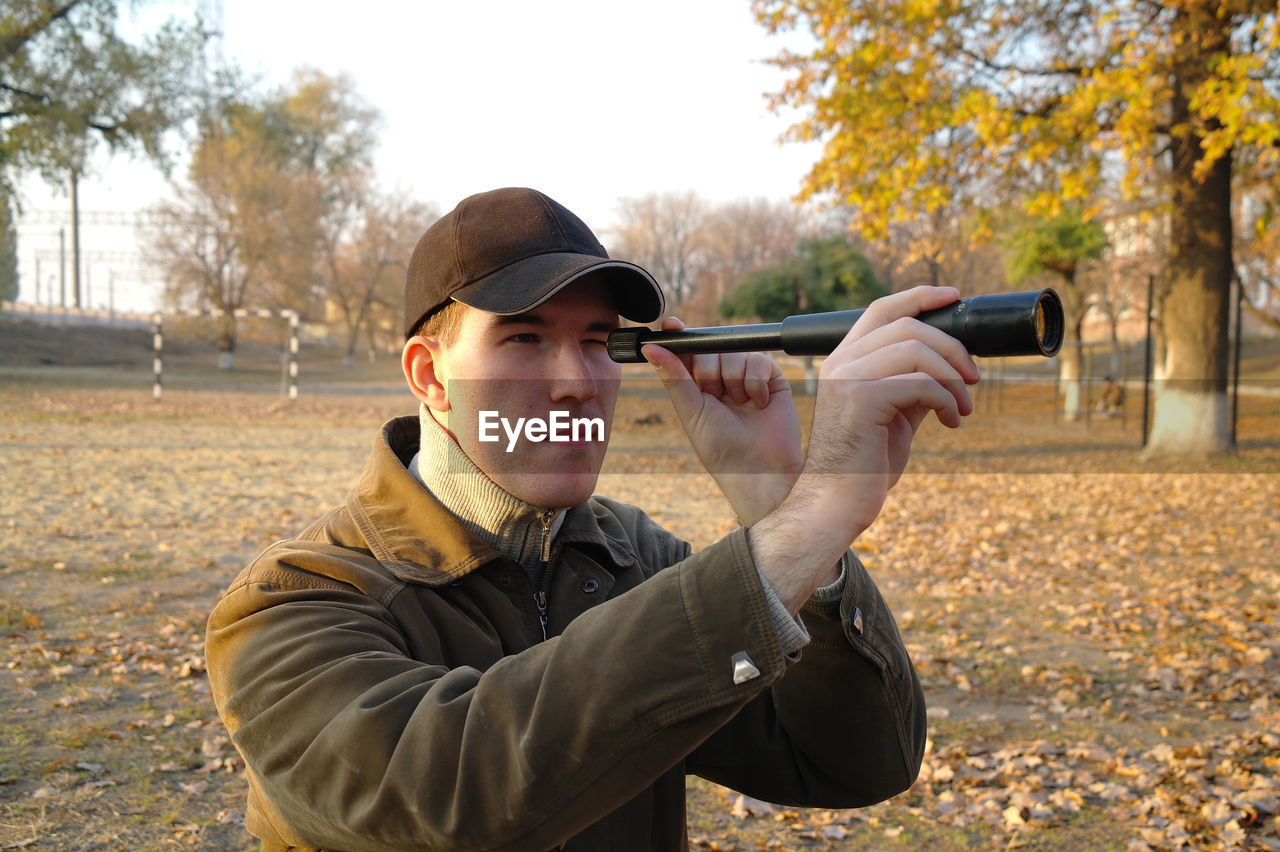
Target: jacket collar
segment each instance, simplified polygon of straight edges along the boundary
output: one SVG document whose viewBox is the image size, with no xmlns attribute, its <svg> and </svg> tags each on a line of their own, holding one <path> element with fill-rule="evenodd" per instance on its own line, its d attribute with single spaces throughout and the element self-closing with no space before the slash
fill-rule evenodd
<svg viewBox="0 0 1280 852">
<path fill-rule="evenodd" d="M 418 417 L 401 417 L 384 424 L 357 485 L 348 497 L 347 508 L 375 557 L 400 580 L 439 587 L 455 581 L 483 565 L 502 556 L 498 551 L 470 531 L 408 472 L 407 467 L 420 445 L 420 425 Z M 598 559 L 603 558 L 619 569 L 635 562 L 632 546 L 614 515 L 593 498 L 566 511 L 564 521 L 556 537 L 557 545 L 599 550 Z"/>
</svg>

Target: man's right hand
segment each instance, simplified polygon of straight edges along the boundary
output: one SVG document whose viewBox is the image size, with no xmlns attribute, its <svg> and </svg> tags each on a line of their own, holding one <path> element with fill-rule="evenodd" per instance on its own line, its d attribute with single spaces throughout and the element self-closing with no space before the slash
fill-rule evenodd
<svg viewBox="0 0 1280 852">
<path fill-rule="evenodd" d="M 701 462 L 715 480 L 743 526 L 750 526 L 778 507 L 786 497 L 803 465 L 800 430 L 790 385 L 778 364 L 765 353 L 708 353 L 678 356 L 659 346 L 650 343 L 642 349 L 667 390 L 674 409 Z M 664 331 L 683 330 L 684 322 L 670 316 L 661 323 Z"/>
<path fill-rule="evenodd" d="M 887 495 L 904 470 L 916 430 L 931 410 L 945 426 L 955 429 L 974 408 L 966 386 L 980 380 L 976 363 L 958 340 L 913 318 L 919 313 L 955 302 L 960 294 L 951 287 L 920 287 L 875 301 L 821 366 L 811 434 L 803 471 L 783 504 L 748 531 L 753 557 L 787 608 L 796 613 L 817 587 L 835 579 L 833 566 L 849 546 L 876 519 Z"/>
</svg>

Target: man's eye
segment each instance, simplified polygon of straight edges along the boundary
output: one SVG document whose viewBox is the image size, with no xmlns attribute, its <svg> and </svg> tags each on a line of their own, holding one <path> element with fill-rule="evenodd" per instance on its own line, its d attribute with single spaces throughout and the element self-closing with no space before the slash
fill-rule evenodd
<svg viewBox="0 0 1280 852">
<path fill-rule="evenodd" d="M 530 343 L 530 344 L 539 342 L 539 336 L 533 333 L 517 333 L 506 338 L 507 342 L 518 343 Z"/>
<path fill-rule="evenodd" d="M 584 341 L 584 344 L 595 344 L 603 346 L 607 346 L 607 339 L 588 339 Z"/>
</svg>

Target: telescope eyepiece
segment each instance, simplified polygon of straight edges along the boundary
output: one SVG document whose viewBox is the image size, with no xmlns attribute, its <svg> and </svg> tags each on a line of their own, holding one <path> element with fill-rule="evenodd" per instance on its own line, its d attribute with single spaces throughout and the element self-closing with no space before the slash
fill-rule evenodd
<svg viewBox="0 0 1280 852">
<path fill-rule="evenodd" d="M 640 349 L 643 343 L 642 333 L 648 330 L 640 326 L 614 329 L 609 333 L 606 344 L 608 356 L 614 361 L 620 363 L 638 363 L 644 360 L 640 353 Z"/>
</svg>

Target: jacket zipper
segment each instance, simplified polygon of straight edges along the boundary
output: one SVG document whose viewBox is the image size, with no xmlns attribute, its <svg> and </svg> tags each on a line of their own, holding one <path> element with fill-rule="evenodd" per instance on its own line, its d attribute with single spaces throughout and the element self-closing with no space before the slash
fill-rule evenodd
<svg viewBox="0 0 1280 852">
<path fill-rule="evenodd" d="M 552 554 L 552 523 L 556 513 L 554 509 L 549 509 L 537 515 L 542 527 L 542 533 L 540 559 L 542 566 L 540 584 L 534 595 L 534 601 L 538 611 L 540 625 L 544 642 L 549 638 L 548 631 L 549 618 L 548 609 L 548 594 L 550 578 L 550 565 Z"/>
</svg>

